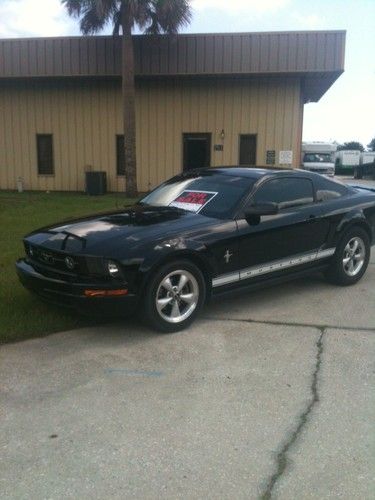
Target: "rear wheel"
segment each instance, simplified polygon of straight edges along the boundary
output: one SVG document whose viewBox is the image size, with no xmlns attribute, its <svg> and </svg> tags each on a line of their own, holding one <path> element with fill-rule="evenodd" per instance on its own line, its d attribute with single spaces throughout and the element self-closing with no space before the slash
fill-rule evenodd
<svg viewBox="0 0 375 500">
<path fill-rule="evenodd" d="M 192 323 L 200 311 L 205 300 L 206 289 L 204 277 L 198 267 L 194 264 L 188 261 L 183 260 L 170 263 L 164 266 L 155 273 L 150 282 L 145 293 L 143 311 L 145 320 L 151 327 L 164 332 L 172 332 L 182 330 Z"/>
<path fill-rule="evenodd" d="M 331 266 L 326 273 L 327 279 L 332 283 L 345 286 L 354 284 L 358 282 L 364 274 L 367 268 L 370 256 L 370 246 L 369 237 L 365 230 L 360 227 L 354 227 L 346 232 L 338 244 Z"/>
</svg>

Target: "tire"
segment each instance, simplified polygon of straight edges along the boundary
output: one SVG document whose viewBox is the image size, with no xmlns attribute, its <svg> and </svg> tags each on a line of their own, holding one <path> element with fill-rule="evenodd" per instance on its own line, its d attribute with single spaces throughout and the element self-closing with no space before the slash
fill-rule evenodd
<svg viewBox="0 0 375 500">
<path fill-rule="evenodd" d="M 369 237 L 366 231 L 358 226 L 351 228 L 344 234 L 339 242 L 332 260 L 332 263 L 325 275 L 328 281 L 334 284 L 342 286 L 349 286 L 358 282 L 365 273 L 368 266 L 370 255 L 370 244 Z"/>
<path fill-rule="evenodd" d="M 206 287 L 205 280 L 199 268 L 194 264 L 187 260 L 180 260 L 169 263 L 158 269 L 147 284 L 144 296 L 144 302 L 141 311 L 143 314 L 142 319 L 152 328 L 159 331 L 167 333 L 179 331 L 189 326 L 195 319 L 199 313 L 205 301 L 206 293 Z"/>
</svg>

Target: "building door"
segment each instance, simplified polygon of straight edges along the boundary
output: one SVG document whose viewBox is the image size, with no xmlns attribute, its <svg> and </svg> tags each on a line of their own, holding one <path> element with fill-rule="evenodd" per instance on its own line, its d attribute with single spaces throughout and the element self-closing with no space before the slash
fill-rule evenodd
<svg viewBox="0 0 375 500">
<path fill-rule="evenodd" d="M 256 148 L 257 136 L 254 134 L 241 134 L 239 140 L 239 166 L 256 166 Z"/>
<path fill-rule="evenodd" d="M 207 133 L 183 133 L 183 170 L 185 171 L 191 169 L 205 167 L 209 167 L 211 162 L 211 134 Z"/>
</svg>

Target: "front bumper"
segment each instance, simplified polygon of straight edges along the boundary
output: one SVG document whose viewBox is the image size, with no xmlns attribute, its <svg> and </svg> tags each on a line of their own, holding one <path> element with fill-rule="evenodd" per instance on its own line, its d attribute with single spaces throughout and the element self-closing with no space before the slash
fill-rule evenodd
<svg viewBox="0 0 375 500">
<path fill-rule="evenodd" d="M 96 313 L 99 315 L 114 315 L 119 316 L 134 311 L 137 305 L 138 297 L 134 294 L 129 292 L 125 295 L 119 296 L 93 296 L 89 297 L 85 295 L 85 290 L 104 290 L 115 291 L 125 287 L 105 282 L 101 283 L 77 282 L 54 278 L 45 275 L 34 267 L 32 264 L 25 259 L 19 259 L 16 263 L 16 270 L 20 281 L 25 288 L 36 294 L 43 299 L 58 306 L 72 308 L 83 313 Z"/>
</svg>

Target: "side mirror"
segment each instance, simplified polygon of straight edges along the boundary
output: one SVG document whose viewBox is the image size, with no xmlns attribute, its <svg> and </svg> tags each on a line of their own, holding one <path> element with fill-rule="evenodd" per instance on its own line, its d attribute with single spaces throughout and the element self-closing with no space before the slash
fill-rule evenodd
<svg viewBox="0 0 375 500">
<path fill-rule="evenodd" d="M 270 202 L 267 202 L 263 203 L 255 204 L 249 207 L 245 210 L 245 218 L 258 217 L 269 215 L 276 215 L 278 212 L 278 204 L 276 203 Z"/>
</svg>

